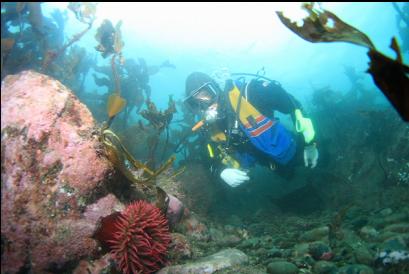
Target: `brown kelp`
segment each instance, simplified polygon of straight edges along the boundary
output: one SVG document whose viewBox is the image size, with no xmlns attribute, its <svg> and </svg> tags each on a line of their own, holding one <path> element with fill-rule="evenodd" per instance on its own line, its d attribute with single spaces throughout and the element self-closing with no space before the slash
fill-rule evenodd
<svg viewBox="0 0 409 274">
<path fill-rule="evenodd" d="M 113 93 L 108 99 L 107 108 L 109 118 L 111 118 L 113 117 L 121 111 L 124 107 L 126 103 L 126 100 L 121 97 L 117 93 Z"/>
<path fill-rule="evenodd" d="M 110 20 L 105 19 L 97 30 L 95 38 L 99 44 L 94 48 L 101 53 L 102 57 L 105 58 L 113 54 L 117 54 L 121 56 L 121 52 L 125 42 L 122 41 L 122 37 L 121 33 L 120 28 L 122 24 L 122 20 L 118 22 L 115 28 Z"/>
<path fill-rule="evenodd" d="M 96 3 L 84 2 L 70 2 L 67 8 L 74 12 L 76 19 L 85 24 L 91 24 L 93 23 L 95 19 L 96 7 Z"/>
<path fill-rule="evenodd" d="M 45 34 L 44 27 L 43 17 L 41 5 L 41 2 L 16 2 L 15 5 L 15 12 L 17 13 L 19 24 L 19 33 L 21 34 L 23 27 L 23 23 L 24 25 L 22 18 L 23 13 L 28 12 L 28 21 L 32 27 L 33 31 L 37 33 L 40 37 L 44 35 Z"/>
<path fill-rule="evenodd" d="M 302 26 L 298 27 L 296 23 L 285 17 L 282 12 L 277 12 L 277 14 L 283 24 L 302 38 L 310 42 L 327 42 L 342 41 L 360 45 L 365 47 L 374 48 L 374 46 L 371 41 L 366 35 L 350 25 L 347 24 L 334 14 L 326 10 L 321 10 L 316 8 L 313 3 L 305 3 L 301 6 L 310 14 L 305 18 Z"/>
<path fill-rule="evenodd" d="M 162 131 L 167 127 L 168 127 L 173 117 L 173 115 L 176 111 L 175 101 L 172 98 L 170 95 L 168 103 L 168 108 L 164 111 L 158 111 L 154 103 L 148 99 L 146 103 L 147 105 L 147 109 L 142 111 L 141 110 L 141 115 L 147 120 L 149 121 L 152 126 L 156 129 L 161 132 Z"/>
<path fill-rule="evenodd" d="M 123 145 L 118 136 L 104 124 L 100 136 L 100 140 L 104 146 L 105 154 L 114 167 L 120 171 L 134 186 L 145 193 L 150 193 L 155 192 L 158 207 L 166 211 L 167 205 L 166 192 L 155 184 L 155 180 L 160 174 L 169 169 L 176 158 L 172 156 L 163 164 L 157 169 L 153 170 L 143 163 L 135 159 Z M 183 170 L 182 171 L 178 171 L 173 174 L 172 177 L 179 175 Z"/>
<path fill-rule="evenodd" d="M 42 71 L 46 71 L 50 63 L 51 63 L 59 56 L 69 47 L 79 40 L 90 30 L 95 19 L 96 5 L 95 3 L 75 2 L 71 2 L 68 6 L 69 9 L 75 13 L 77 19 L 81 22 L 87 24 L 87 27 L 82 31 L 76 34 L 64 45 L 60 49 L 56 50 L 48 50 L 45 54 L 42 67 Z"/>
<path fill-rule="evenodd" d="M 151 126 L 156 130 L 156 134 L 151 137 L 150 142 L 151 142 L 150 147 L 150 161 L 153 166 L 155 162 L 154 157 L 157 147 L 161 133 L 165 130 L 166 132 L 166 138 L 162 155 L 161 159 L 163 159 L 168 145 L 169 139 L 169 125 L 173 117 L 173 115 L 176 111 L 176 107 L 175 102 L 172 98 L 172 96 L 169 96 L 168 108 L 164 111 L 158 111 L 154 103 L 147 98 L 147 109 L 142 111 L 141 115 L 150 122 Z"/>
<path fill-rule="evenodd" d="M 12 38 L 2 38 L 1 41 L 1 70 L 2 76 L 1 76 L 3 79 L 3 64 L 8 54 L 9 54 L 15 43 L 15 40 Z"/>
<path fill-rule="evenodd" d="M 161 166 L 156 171 L 152 170 L 144 164 L 134 158 L 122 144 L 119 138 L 113 131 L 106 127 L 103 127 L 101 134 L 101 140 L 104 145 L 106 151 L 106 155 L 113 165 L 119 169 L 130 181 L 136 184 L 152 184 L 152 180 L 158 175 L 165 170 L 172 164 L 176 157 L 172 157 Z"/>
<path fill-rule="evenodd" d="M 377 51 L 372 49 L 367 53 L 370 58 L 370 66 L 368 71 L 372 76 L 376 85 L 382 90 L 385 95 L 401 115 L 401 116 L 405 121 L 409 121 L 409 80 L 408 76 L 409 72 L 409 67 L 403 64 L 400 50 L 395 38 L 392 38 L 391 45 L 390 47 L 397 53 L 397 59 L 393 60 Z"/>
<path fill-rule="evenodd" d="M 108 98 L 107 109 L 109 120 L 102 128 L 100 137 L 105 149 L 106 156 L 119 171 L 138 188 L 150 192 L 155 192 L 158 207 L 166 211 L 168 201 L 166 192 L 158 186 L 155 185 L 155 180 L 160 174 L 169 169 L 175 159 L 175 155 L 171 157 L 157 169 L 152 169 L 143 163 L 135 159 L 122 143 L 119 138 L 109 127 L 116 115 L 124 108 L 127 101 L 120 96 L 120 85 L 119 76 L 116 70 L 115 64 L 117 56 L 121 56 L 121 51 L 124 44 L 121 38 L 120 31 L 121 22 L 117 24 L 111 46 L 103 46 L 108 51 L 100 51 L 107 56 L 113 54 L 111 65 L 115 81 L 116 91 Z M 170 101 L 168 110 L 163 113 L 156 110 L 156 106 L 151 102 L 147 112 L 147 116 L 152 118 L 155 124 L 160 126 L 161 130 L 169 124 L 176 110 L 173 100 Z M 113 48 L 113 52 L 109 52 L 109 48 Z M 110 24 L 105 22 L 104 24 Z"/>
<path fill-rule="evenodd" d="M 17 73 L 24 69 L 37 69 L 44 51 L 47 47 L 49 38 L 48 34 L 52 33 L 50 36 L 54 34 L 51 29 L 53 25 L 47 29 L 49 33 L 45 31 L 45 25 L 40 2 L 35 3 L 21 2 L 2 2 L 1 28 L 2 44 L 2 66 L 1 70 L 2 78 L 9 74 Z M 11 46 L 10 41 L 14 41 L 13 44 L 18 46 Z M 4 38 L 8 40 L 3 41 Z M 4 42 L 8 43 L 6 46 Z"/>
<path fill-rule="evenodd" d="M 332 221 L 328 225 L 329 229 L 329 233 L 328 235 L 329 239 L 329 243 L 332 249 L 333 248 L 337 245 L 336 244 L 337 240 L 342 240 L 343 236 L 342 232 L 341 227 L 344 222 L 346 215 L 353 204 L 351 203 L 350 203 L 339 210 L 337 214 L 333 217 Z"/>
<path fill-rule="evenodd" d="M 394 37 L 392 40 L 391 48 L 397 53 L 397 59 L 393 60 L 377 51 L 374 45 L 368 36 L 362 32 L 344 22 L 334 14 L 326 10 L 318 8 L 313 2 L 303 4 L 302 7 L 308 12 L 308 16 L 303 19 L 303 25 L 299 27 L 296 23 L 285 17 L 282 12 L 277 12 L 278 17 L 284 25 L 302 38 L 310 42 L 347 42 L 366 47 L 369 49 L 368 55 L 371 60 L 369 71 L 375 83 L 388 99 L 399 113 L 403 120 L 409 121 L 409 80 L 408 75 L 409 71 L 409 67 L 403 63 L 401 56 L 400 49 Z"/>
<path fill-rule="evenodd" d="M 29 21 L 33 28 L 35 32 L 39 33 L 42 37 L 45 33 L 42 10 L 40 2 L 26 2 L 27 7 L 29 11 Z"/>
<path fill-rule="evenodd" d="M 95 38 L 99 44 L 96 48 L 97 51 L 101 52 L 101 55 L 105 58 L 112 55 L 111 64 L 112 73 L 114 78 L 115 85 L 115 89 L 114 93 L 109 96 L 107 107 L 109 119 L 108 124 L 109 126 L 113 118 L 124 108 L 126 104 L 126 100 L 120 96 L 121 91 L 120 78 L 117 71 L 116 64 L 116 60 L 118 57 L 122 61 L 122 51 L 124 44 L 121 33 L 120 28 L 122 24 L 122 20 L 118 22 L 115 28 L 109 20 L 104 20 L 101 25 L 98 29 Z"/>
</svg>

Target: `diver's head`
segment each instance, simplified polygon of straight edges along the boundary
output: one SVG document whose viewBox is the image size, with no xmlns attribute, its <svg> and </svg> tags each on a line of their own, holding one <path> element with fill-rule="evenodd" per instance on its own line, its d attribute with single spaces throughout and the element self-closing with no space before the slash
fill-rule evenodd
<svg viewBox="0 0 409 274">
<path fill-rule="evenodd" d="M 195 114 L 202 114 L 216 108 L 219 94 L 220 94 L 220 89 L 216 82 L 209 76 L 207 74 L 199 72 L 194 72 L 189 75 L 186 80 L 186 85 L 185 94 L 186 96 L 184 100 L 185 105 Z"/>
</svg>

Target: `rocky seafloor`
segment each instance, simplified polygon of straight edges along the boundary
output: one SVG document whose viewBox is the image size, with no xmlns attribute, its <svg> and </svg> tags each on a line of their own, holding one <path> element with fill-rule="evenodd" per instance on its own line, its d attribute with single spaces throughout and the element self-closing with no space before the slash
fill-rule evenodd
<svg viewBox="0 0 409 274">
<path fill-rule="evenodd" d="M 221 225 L 210 223 L 202 227 L 183 224 L 179 229 L 183 231 L 186 244 L 176 251 L 176 256 L 172 264 L 183 264 L 162 269 L 160 273 L 312 273 L 336 273 L 355 274 L 378 273 L 409 273 L 409 207 L 382 208 L 370 210 L 360 208 L 355 205 L 341 209 L 339 213 L 329 212 L 322 212 L 307 216 L 279 216 L 275 221 L 261 222 L 243 225 L 239 217 L 234 216 L 228 220 L 231 224 Z M 227 264 L 220 266 L 220 256 Z M 190 231 L 185 230 L 190 227 Z"/>
<path fill-rule="evenodd" d="M 191 214 L 180 223 L 172 235 L 172 243 L 169 255 L 170 265 L 157 272 L 162 274 L 171 273 L 221 273 L 225 274 L 242 273 L 248 273 L 295 274 L 299 273 L 336 274 L 409 273 L 409 254 L 408 250 L 409 238 L 409 206 L 404 207 L 387 208 L 365 211 L 357 207 L 350 207 L 342 220 L 332 213 L 323 213 L 306 216 L 280 216 L 276 222 L 261 222 L 244 225 L 238 216 L 233 216 L 226 221 L 232 223 L 223 225 L 205 220 L 201 222 L 196 214 Z M 112 273 L 113 265 L 108 263 L 105 257 L 101 260 L 89 263 L 77 268 L 76 273 L 84 273 L 85 268 L 91 273 L 97 273 L 102 269 L 108 273 Z M 330 227 L 339 221 L 336 235 L 330 235 L 334 232 Z"/>
</svg>

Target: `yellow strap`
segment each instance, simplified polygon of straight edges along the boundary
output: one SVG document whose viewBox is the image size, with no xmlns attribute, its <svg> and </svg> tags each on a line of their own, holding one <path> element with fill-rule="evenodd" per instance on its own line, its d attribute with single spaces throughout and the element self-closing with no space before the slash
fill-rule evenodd
<svg viewBox="0 0 409 274">
<path fill-rule="evenodd" d="M 210 144 L 207 144 L 207 146 L 210 158 L 214 158 L 214 155 L 213 150 Z"/>
<path fill-rule="evenodd" d="M 247 117 L 252 116 L 256 119 L 258 117 L 261 115 L 246 99 L 246 98 L 242 97 L 240 104 L 239 117 L 241 123 L 244 124 L 248 123 L 247 121 Z M 231 104 L 234 111 L 237 112 L 237 107 L 239 100 L 240 92 L 236 85 L 235 84 L 233 88 L 229 93 L 229 99 Z"/>
</svg>

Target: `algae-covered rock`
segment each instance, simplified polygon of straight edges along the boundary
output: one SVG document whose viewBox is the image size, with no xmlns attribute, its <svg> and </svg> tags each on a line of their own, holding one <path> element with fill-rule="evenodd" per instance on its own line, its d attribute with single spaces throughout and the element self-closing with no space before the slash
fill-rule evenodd
<svg viewBox="0 0 409 274">
<path fill-rule="evenodd" d="M 307 243 L 302 243 L 294 246 L 293 251 L 294 254 L 292 255 L 295 257 L 304 257 L 308 255 L 309 249 L 309 244 Z"/>
<path fill-rule="evenodd" d="M 325 261 L 320 261 L 316 263 L 313 268 L 313 273 L 316 274 L 329 274 L 336 273 L 337 268 L 335 264 L 331 262 Z"/>
<path fill-rule="evenodd" d="M 409 233 L 409 223 L 399 223 L 395 224 L 389 225 L 382 230 L 386 231 L 389 231 L 399 233 Z"/>
<path fill-rule="evenodd" d="M 308 251 L 309 249 L 309 254 L 316 260 L 330 260 L 333 256 L 333 254 L 330 247 L 326 244 L 325 243 L 320 241 L 315 241 L 317 242 L 310 243 L 309 246 Z"/>
<path fill-rule="evenodd" d="M 381 249 L 390 250 L 404 250 L 408 248 L 407 244 L 409 239 L 409 234 L 402 234 L 404 235 L 400 235 L 389 238 L 384 241 L 381 246 L 383 248 Z"/>
<path fill-rule="evenodd" d="M 302 235 L 301 234 L 300 240 L 305 242 L 309 242 L 321 240 L 328 240 L 329 228 L 328 226 L 322 226 L 324 227 L 319 227 L 306 232 Z"/>
<path fill-rule="evenodd" d="M 298 270 L 297 266 L 292 263 L 285 261 L 277 261 L 275 262 L 271 262 L 267 267 L 267 272 L 271 274 L 297 274 L 299 270 Z"/>
<path fill-rule="evenodd" d="M 393 212 L 394 211 L 390 208 L 386 208 L 382 210 L 378 213 L 382 216 L 385 217 L 391 215 Z"/>
<path fill-rule="evenodd" d="M 370 226 L 365 226 L 360 229 L 360 233 L 359 233 L 362 238 L 366 240 L 376 240 L 377 236 L 378 238 L 379 233 L 374 227 Z"/>
<path fill-rule="evenodd" d="M 394 224 L 405 222 L 409 219 L 409 214 L 406 212 L 397 212 L 393 214 L 383 218 L 375 219 L 373 222 L 375 226 L 377 226 L 384 227 L 389 225 Z"/>
<path fill-rule="evenodd" d="M 159 271 L 158 274 L 188 274 L 192 273 L 199 274 L 205 274 L 213 273 L 220 270 L 229 268 L 235 266 L 245 264 L 248 262 L 248 256 L 240 250 L 236 249 L 226 249 L 219 252 L 209 256 L 200 259 L 194 262 L 186 264 L 181 265 L 177 265 L 166 267 Z"/>
<path fill-rule="evenodd" d="M 210 239 L 209 230 L 206 225 L 199 220 L 195 214 L 188 214 L 190 215 L 183 219 L 182 220 L 178 225 L 178 230 L 183 234 L 191 238 L 195 239 L 199 241 L 207 241 Z"/>
<path fill-rule="evenodd" d="M 69 89 L 53 78 L 33 71 L 24 71 L 18 74 L 7 76 L 2 83 L 1 92 L 1 150 L 2 154 L 1 185 L 1 224 L 2 242 L 7 246 L 2 253 L 1 268 L 3 273 L 15 273 L 22 271 L 37 273 L 60 272 L 67 266 L 80 259 L 91 255 L 97 251 L 97 243 L 92 237 L 98 218 L 112 213 L 119 201 L 112 195 L 104 199 L 96 200 L 102 197 L 107 176 L 112 170 L 110 164 L 98 151 L 99 144 L 98 137 L 95 133 L 95 122 L 90 112 Z M 93 203 L 99 206 L 92 207 Z"/>
<path fill-rule="evenodd" d="M 179 260 L 184 259 L 188 259 L 192 257 L 192 249 L 191 245 L 184 235 L 179 233 L 172 233 L 171 236 L 171 241 L 169 249 L 169 255 L 168 253 L 169 258 L 172 262 L 176 262 Z"/>
<path fill-rule="evenodd" d="M 353 265 L 347 265 L 342 267 L 338 270 L 337 274 L 372 274 L 374 273 L 372 269 L 365 265 L 355 264 Z"/>
<path fill-rule="evenodd" d="M 364 245 L 355 249 L 354 252 L 356 262 L 360 264 L 370 265 L 374 262 L 375 256 L 375 255 L 371 253 L 369 249 L 365 246 Z"/>
</svg>

